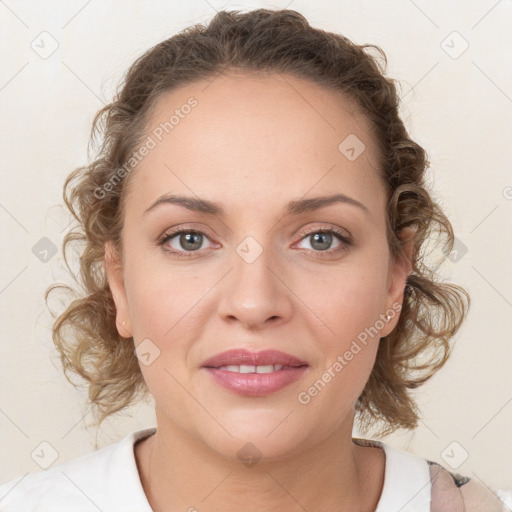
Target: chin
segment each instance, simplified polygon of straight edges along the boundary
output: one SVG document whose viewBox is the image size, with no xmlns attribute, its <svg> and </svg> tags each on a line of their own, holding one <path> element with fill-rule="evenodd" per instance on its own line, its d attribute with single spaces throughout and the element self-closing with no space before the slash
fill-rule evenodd
<svg viewBox="0 0 512 512">
<path fill-rule="evenodd" d="M 222 457 L 231 461 L 240 463 L 248 467 L 252 467 L 258 464 L 262 466 L 263 463 L 268 462 L 282 460 L 293 455 L 297 447 L 297 442 L 292 438 L 283 438 L 277 434 L 272 441 L 263 434 L 259 437 L 235 437 L 228 441 L 224 439 L 215 444 L 210 447 Z"/>
<path fill-rule="evenodd" d="M 218 417 L 221 424 L 225 427 L 229 434 L 221 427 L 204 432 L 204 423 L 197 426 L 197 435 L 203 438 L 205 443 L 212 449 L 224 458 L 241 462 L 249 467 L 259 461 L 285 458 L 293 454 L 305 441 L 304 421 L 298 422 L 296 416 L 292 421 L 293 413 L 283 422 L 292 409 L 280 414 L 274 411 L 245 411 L 247 415 L 239 411 L 236 415 L 229 418 Z"/>
</svg>

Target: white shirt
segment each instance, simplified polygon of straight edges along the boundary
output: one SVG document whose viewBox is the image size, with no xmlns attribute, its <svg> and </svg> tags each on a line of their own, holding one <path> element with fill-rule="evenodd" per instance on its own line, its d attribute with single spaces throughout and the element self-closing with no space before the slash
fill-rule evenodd
<svg viewBox="0 0 512 512">
<path fill-rule="evenodd" d="M 157 427 L 150 427 L 132 433 L 120 441 L 80 457 L 75 458 L 43 471 L 32 473 L 0 485 L 0 512 L 152 512 L 141 483 L 136 463 L 134 448 L 136 441 L 155 433 Z M 384 485 L 376 512 L 430 512 L 431 490 L 431 479 L 427 460 L 378 441 L 372 441 L 383 448 L 386 456 Z"/>
</svg>

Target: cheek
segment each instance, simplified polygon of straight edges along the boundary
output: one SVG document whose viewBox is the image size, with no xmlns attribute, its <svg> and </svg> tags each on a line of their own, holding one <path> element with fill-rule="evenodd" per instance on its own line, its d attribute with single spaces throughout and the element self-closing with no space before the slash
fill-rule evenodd
<svg viewBox="0 0 512 512">
<path fill-rule="evenodd" d="M 181 329 L 185 318 L 185 324 L 194 314 L 194 307 L 204 293 L 207 286 L 192 267 L 171 268 L 165 261 L 164 257 L 152 258 L 142 252 L 132 251 L 126 259 L 126 275 L 125 284 L 131 314 L 135 341 L 145 338 L 153 338 L 162 342 L 172 339 L 173 335 Z"/>
<path fill-rule="evenodd" d="M 158 277 L 154 272 L 143 273 L 140 267 L 137 275 L 131 279 L 131 281 L 127 287 L 127 294 L 130 307 L 130 313 L 132 318 L 133 334 L 136 343 L 145 338 L 156 339 L 161 339 L 166 332 L 178 321 L 174 319 L 178 305 L 178 294 L 166 287 L 171 283 L 166 283 L 164 279 Z"/>
<path fill-rule="evenodd" d="M 371 255 L 358 254 L 348 259 L 337 267 L 332 266 L 316 269 L 314 276 L 298 272 L 296 276 L 295 290 L 298 295 L 316 316 L 318 321 L 324 325 L 326 333 L 331 334 L 333 339 L 340 340 L 346 340 L 356 336 L 364 329 L 373 325 L 386 308 L 387 282 L 387 270 L 386 261 Z"/>
<path fill-rule="evenodd" d="M 325 408 L 338 411 L 340 418 L 356 400 L 364 388 L 373 367 L 379 345 L 381 324 L 380 315 L 386 311 L 387 260 L 374 256 L 378 251 L 374 250 L 366 255 L 362 253 L 336 268 L 331 267 L 317 273 L 314 279 L 301 279 L 298 288 L 315 315 L 311 316 L 310 330 L 318 341 L 316 347 L 322 354 L 322 360 L 309 381 L 311 394 L 306 390 L 305 400 L 315 401 L 313 408 Z"/>
<path fill-rule="evenodd" d="M 126 289 L 132 321 L 134 344 L 138 348 L 139 365 L 145 381 L 151 393 L 161 403 L 165 403 L 171 396 L 173 402 L 187 400 L 178 382 L 185 382 L 188 373 L 187 358 L 191 341 L 199 336 L 197 330 L 201 324 L 194 315 L 197 307 L 193 307 L 204 293 L 204 287 L 199 286 L 199 279 L 176 271 L 172 272 L 163 264 L 156 265 L 137 253 L 132 253 L 126 263 L 127 273 L 130 277 L 126 281 Z M 149 353 L 147 360 L 143 357 L 144 353 Z"/>
<path fill-rule="evenodd" d="M 327 280 L 320 277 L 312 283 L 304 283 L 304 290 L 308 289 L 308 304 L 313 304 L 311 309 L 316 313 L 311 319 L 310 331 L 317 341 L 316 348 L 322 354 L 317 366 L 307 383 L 308 387 L 300 390 L 303 394 L 298 398 L 301 404 L 308 403 L 308 410 L 320 416 L 328 414 L 335 423 L 343 419 L 362 392 L 372 371 L 380 341 L 380 315 L 385 312 L 384 304 L 386 279 L 382 275 L 382 266 L 378 264 L 349 267 L 332 274 L 332 268 Z"/>
</svg>

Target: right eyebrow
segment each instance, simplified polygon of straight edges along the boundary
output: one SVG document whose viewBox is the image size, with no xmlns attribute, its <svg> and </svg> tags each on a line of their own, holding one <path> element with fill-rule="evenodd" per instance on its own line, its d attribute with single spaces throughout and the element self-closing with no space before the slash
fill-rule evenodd
<svg viewBox="0 0 512 512">
<path fill-rule="evenodd" d="M 178 204 L 192 211 L 218 216 L 224 216 L 225 214 L 224 210 L 220 205 L 209 200 L 179 195 L 174 195 L 164 194 L 157 199 L 150 207 L 146 209 L 144 213 L 151 211 L 159 205 L 164 204 Z"/>
</svg>

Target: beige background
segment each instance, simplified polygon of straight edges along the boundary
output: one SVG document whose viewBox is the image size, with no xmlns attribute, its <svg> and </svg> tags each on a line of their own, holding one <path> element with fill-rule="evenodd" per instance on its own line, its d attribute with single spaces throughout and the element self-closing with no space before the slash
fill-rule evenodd
<svg viewBox="0 0 512 512">
<path fill-rule="evenodd" d="M 109 100 L 123 72 L 141 52 L 190 24 L 209 20 L 216 10 L 266 6 L 295 9 L 304 14 L 314 26 L 344 34 L 356 42 L 379 44 L 389 57 L 388 74 L 402 82 L 403 115 L 413 137 L 428 150 L 432 165 L 432 178 L 437 195 L 452 220 L 460 249 L 444 266 L 443 275 L 467 287 L 472 296 L 472 309 L 459 335 L 452 360 L 416 395 L 424 416 L 416 432 L 399 432 L 385 441 L 447 466 L 466 460 L 455 470 L 500 489 L 512 489 L 512 378 L 510 370 L 512 347 L 510 328 L 512 317 L 512 178 L 510 148 L 512 117 L 512 0 L 432 2 L 403 0 L 379 2 L 334 1 L 222 2 L 217 0 L 175 1 L 6 1 L 0 3 L 2 62 L 0 69 L 0 104 L 2 114 L 0 212 L 1 239 L 0 264 L 0 324 L 2 330 L 0 368 L 0 483 L 40 469 L 30 455 L 44 440 L 52 445 L 58 457 L 53 465 L 94 450 L 95 430 L 84 426 L 93 418 L 85 404 L 85 391 L 76 391 L 64 378 L 50 336 L 50 318 L 44 306 L 43 292 L 50 283 L 67 278 L 59 248 L 69 220 L 62 207 L 61 190 L 66 175 L 74 168 L 87 162 L 87 138 L 94 113 Z M 97 435 L 98 446 L 115 442 L 132 431 L 154 424 L 151 404 L 138 404 L 122 415 L 108 421 Z M 60 252 L 43 263 L 31 250 L 45 236 L 58 247 Z"/>
</svg>

